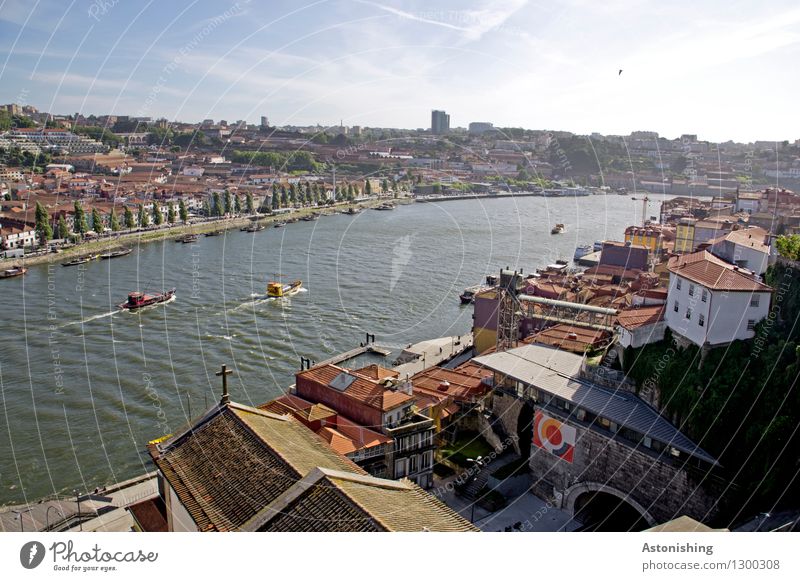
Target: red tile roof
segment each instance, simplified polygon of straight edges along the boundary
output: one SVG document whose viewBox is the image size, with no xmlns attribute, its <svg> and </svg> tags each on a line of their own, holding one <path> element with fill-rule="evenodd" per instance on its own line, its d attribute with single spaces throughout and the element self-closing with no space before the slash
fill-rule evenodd
<svg viewBox="0 0 800 581">
<path fill-rule="evenodd" d="M 649 306 L 632 309 L 620 312 L 617 318 L 618 324 L 628 330 L 634 330 L 643 326 L 654 324 L 664 319 L 665 305 L 656 305 L 654 306 Z"/>
<path fill-rule="evenodd" d="M 315 382 L 370 407 L 384 411 L 388 411 L 413 400 L 412 396 L 385 387 L 378 382 L 355 373 L 348 373 L 356 379 L 345 389 L 340 391 L 330 387 L 330 383 L 339 375 L 349 371 L 334 365 L 327 364 L 318 366 L 296 374 L 297 379 L 304 378 Z"/>
<path fill-rule="evenodd" d="M 757 281 L 750 275 L 740 270 L 736 267 L 718 258 L 706 251 L 702 251 L 691 254 L 674 257 L 670 259 L 668 266 L 670 272 L 697 283 L 707 288 L 717 290 L 755 292 L 772 292 L 771 287 Z"/>
</svg>

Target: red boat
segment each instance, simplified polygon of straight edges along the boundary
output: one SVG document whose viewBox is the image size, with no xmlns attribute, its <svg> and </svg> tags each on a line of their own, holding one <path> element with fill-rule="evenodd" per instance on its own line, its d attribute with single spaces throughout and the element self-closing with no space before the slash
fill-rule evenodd
<svg viewBox="0 0 800 581">
<path fill-rule="evenodd" d="M 174 297 L 176 288 L 175 290 L 174 288 L 162 293 L 152 294 L 146 294 L 138 291 L 129 293 L 127 301 L 118 305 L 119 309 L 133 310 L 165 302 Z"/>
</svg>

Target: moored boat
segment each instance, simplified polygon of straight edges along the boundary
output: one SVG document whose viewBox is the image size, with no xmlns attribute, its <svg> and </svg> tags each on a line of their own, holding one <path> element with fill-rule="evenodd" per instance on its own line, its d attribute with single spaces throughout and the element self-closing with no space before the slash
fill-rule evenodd
<svg viewBox="0 0 800 581">
<path fill-rule="evenodd" d="M 174 288 L 164 292 L 152 294 L 147 294 L 137 291 L 129 293 L 127 301 L 118 305 L 118 308 L 125 310 L 135 310 L 165 302 L 173 298 L 176 290 Z"/>
<path fill-rule="evenodd" d="M 565 225 L 562 223 L 557 223 L 551 230 L 551 234 L 559 234 L 564 232 L 565 230 Z"/>
<path fill-rule="evenodd" d="M 358 214 L 362 212 L 362 209 L 358 207 L 351 207 L 346 210 L 342 213 L 349 215 L 354 215 Z"/>
<path fill-rule="evenodd" d="M 393 203 L 389 202 L 385 202 L 375 207 L 376 210 L 385 211 L 393 210 L 395 209 L 395 205 Z"/>
<path fill-rule="evenodd" d="M 100 259 L 111 259 L 120 257 L 128 255 L 132 252 L 132 248 L 125 248 L 127 249 L 122 249 L 114 251 L 110 251 L 100 255 Z"/>
<path fill-rule="evenodd" d="M 81 257 L 62 263 L 62 266 L 68 267 L 69 266 L 74 266 L 87 263 L 98 258 L 99 258 L 99 254 L 91 254 L 86 256 Z"/>
<path fill-rule="evenodd" d="M 291 296 L 299 292 L 302 287 L 302 280 L 296 280 L 288 284 L 272 281 L 267 284 L 267 297 L 278 298 Z"/>
<path fill-rule="evenodd" d="M 206 232 L 205 235 L 207 237 L 214 236 L 218 236 L 222 234 L 224 232 L 221 230 L 213 230 L 215 231 Z"/>
<path fill-rule="evenodd" d="M 266 228 L 265 226 L 260 224 L 255 223 L 241 230 L 247 232 L 251 233 L 258 232 L 263 230 Z"/>
<path fill-rule="evenodd" d="M 199 237 L 197 234 L 186 234 L 176 239 L 176 242 L 187 243 L 193 243 L 198 241 Z"/>
<path fill-rule="evenodd" d="M 477 285 L 465 288 L 463 292 L 459 296 L 462 305 L 470 304 L 474 302 L 475 296 L 482 291 L 487 289 L 491 287 L 484 285 Z"/>
<path fill-rule="evenodd" d="M 284 222 L 276 222 L 273 227 L 276 228 L 280 228 L 285 227 L 286 223 Z"/>
<path fill-rule="evenodd" d="M 593 252 L 593 245 L 581 245 L 577 247 L 574 253 L 573 260 L 577 260 Z"/>
<path fill-rule="evenodd" d="M 303 221 L 314 221 L 318 220 L 319 216 L 316 214 L 310 214 L 299 218 Z"/>
<path fill-rule="evenodd" d="M 18 266 L 13 267 L 0 272 L 0 278 L 10 278 L 24 275 L 27 271 L 27 268 L 22 267 Z"/>
</svg>

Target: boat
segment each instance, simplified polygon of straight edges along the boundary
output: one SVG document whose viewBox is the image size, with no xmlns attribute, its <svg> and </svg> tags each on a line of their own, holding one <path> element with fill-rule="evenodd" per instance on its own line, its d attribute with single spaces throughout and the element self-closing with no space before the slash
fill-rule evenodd
<svg viewBox="0 0 800 581">
<path fill-rule="evenodd" d="M 110 251 L 100 255 L 100 259 L 111 259 L 120 257 L 128 255 L 132 252 L 132 248 L 125 248 L 127 249 L 122 249 L 114 251 Z"/>
<path fill-rule="evenodd" d="M 314 221 L 318 220 L 319 216 L 316 214 L 310 214 L 299 218 L 303 221 Z"/>
<path fill-rule="evenodd" d="M 176 289 L 174 288 L 164 292 L 153 294 L 147 294 L 137 291 L 129 293 L 127 301 L 118 305 L 118 308 L 131 311 L 165 302 L 173 298 L 175 294 Z"/>
<path fill-rule="evenodd" d="M 393 210 L 395 209 L 395 205 L 393 203 L 389 202 L 385 202 L 375 207 L 376 210 L 383 211 Z"/>
<path fill-rule="evenodd" d="M 294 295 L 299 292 L 302 287 L 302 280 L 296 280 L 288 284 L 272 281 L 267 284 L 267 297 L 280 298 Z"/>
<path fill-rule="evenodd" d="M 0 272 L 0 278 L 10 278 L 24 275 L 27 271 L 27 268 L 22 267 L 18 266 L 13 267 Z"/>
<path fill-rule="evenodd" d="M 564 232 L 565 230 L 565 225 L 562 223 L 557 223 L 551 230 L 551 234 L 559 234 Z"/>
<path fill-rule="evenodd" d="M 484 285 L 477 285 L 475 286 L 467 287 L 459 296 L 462 305 L 470 304 L 474 302 L 475 296 L 482 291 L 491 288 Z"/>
<path fill-rule="evenodd" d="M 222 230 L 213 230 L 215 231 L 206 232 L 205 235 L 207 237 L 214 236 L 218 236 L 224 233 L 223 232 Z"/>
<path fill-rule="evenodd" d="M 603 247 L 603 241 L 595 241 L 593 245 L 593 248 L 594 252 L 602 251 Z"/>
<path fill-rule="evenodd" d="M 489 286 L 493 287 L 498 285 L 500 280 L 499 275 L 490 274 L 486 276 L 486 285 Z"/>
<path fill-rule="evenodd" d="M 351 207 L 346 210 L 342 213 L 349 215 L 356 215 L 361 213 L 363 209 L 356 207 Z"/>
<path fill-rule="evenodd" d="M 574 253 L 573 260 L 577 260 L 593 252 L 593 245 L 581 245 L 577 247 Z"/>
<path fill-rule="evenodd" d="M 87 263 L 98 258 L 99 258 L 99 254 L 91 254 L 86 256 L 78 258 L 62 263 L 62 266 L 66 267 L 70 266 L 74 266 Z"/>
<path fill-rule="evenodd" d="M 187 243 L 193 243 L 198 241 L 199 237 L 197 234 L 186 234 L 176 239 L 176 242 Z"/>
<path fill-rule="evenodd" d="M 264 225 L 258 224 L 253 224 L 251 225 L 246 227 L 241 230 L 247 232 L 251 233 L 258 232 L 263 230 L 266 228 Z"/>
<path fill-rule="evenodd" d="M 276 228 L 280 228 L 285 227 L 286 223 L 284 222 L 276 222 L 273 227 Z"/>
</svg>

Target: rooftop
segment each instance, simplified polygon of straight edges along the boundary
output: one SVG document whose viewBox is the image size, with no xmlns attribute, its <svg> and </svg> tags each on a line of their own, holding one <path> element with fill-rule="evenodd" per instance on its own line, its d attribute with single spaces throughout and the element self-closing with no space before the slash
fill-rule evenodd
<svg viewBox="0 0 800 581">
<path fill-rule="evenodd" d="M 753 292 L 772 292 L 772 288 L 758 281 L 749 273 L 715 256 L 706 250 L 698 252 L 674 257 L 669 260 L 668 267 L 670 272 L 697 283 L 707 288 L 715 290 Z"/>
<path fill-rule="evenodd" d="M 617 321 L 619 325 L 628 330 L 634 330 L 644 326 L 654 324 L 664 319 L 665 305 L 657 305 L 653 306 L 647 306 L 621 311 L 617 317 Z"/>
<path fill-rule="evenodd" d="M 306 379 L 326 386 L 350 398 L 370 407 L 383 411 L 388 411 L 413 400 L 413 397 L 399 391 L 387 389 L 376 380 L 367 377 L 357 372 L 352 372 L 331 364 L 324 364 L 296 373 L 297 380 Z"/>
</svg>

